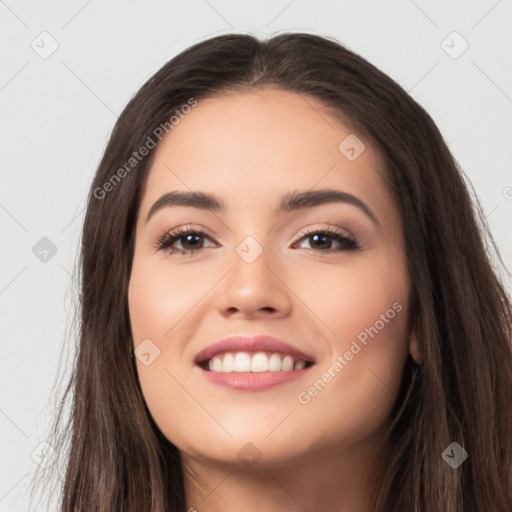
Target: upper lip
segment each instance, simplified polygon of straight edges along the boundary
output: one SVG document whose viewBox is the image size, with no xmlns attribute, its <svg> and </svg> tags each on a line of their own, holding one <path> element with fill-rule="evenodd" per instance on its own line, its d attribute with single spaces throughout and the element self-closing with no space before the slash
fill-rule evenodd
<svg viewBox="0 0 512 512">
<path fill-rule="evenodd" d="M 219 353 L 230 352 L 277 352 L 292 356 L 296 360 L 303 360 L 307 362 L 314 362 L 313 357 L 305 353 L 286 342 L 277 338 L 267 335 L 261 335 L 249 337 L 248 336 L 236 335 L 219 341 L 209 346 L 205 349 L 198 353 L 194 360 L 196 364 L 202 363 L 212 358 Z"/>
</svg>

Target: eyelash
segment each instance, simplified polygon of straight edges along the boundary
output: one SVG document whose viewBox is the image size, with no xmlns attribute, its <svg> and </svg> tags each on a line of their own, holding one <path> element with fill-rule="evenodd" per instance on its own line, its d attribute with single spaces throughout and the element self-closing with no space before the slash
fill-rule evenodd
<svg viewBox="0 0 512 512">
<path fill-rule="evenodd" d="M 355 239 L 336 229 L 328 228 L 320 230 L 308 228 L 301 233 L 299 238 L 296 243 L 315 234 L 321 234 L 333 239 L 343 245 L 340 248 L 332 250 L 308 249 L 303 249 L 308 252 L 319 253 L 332 253 L 343 252 L 348 253 L 360 249 Z M 155 244 L 155 249 L 159 251 L 168 249 L 174 242 L 191 234 L 209 237 L 205 231 L 189 227 L 175 229 L 173 232 L 166 232 Z M 204 248 L 186 250 L 184 249 L 171 249 L 170 254 L 179 254 L 183 256 L 192 256 Z"/>
</svg>

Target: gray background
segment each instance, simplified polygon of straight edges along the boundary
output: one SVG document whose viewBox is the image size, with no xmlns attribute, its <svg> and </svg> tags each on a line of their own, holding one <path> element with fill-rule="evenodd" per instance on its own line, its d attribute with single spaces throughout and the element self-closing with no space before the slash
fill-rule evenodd
<svg viewBox="0 0 512 512">
<path fill-rule="evenodd" d="M 181 50 L 210 36 L 237 31 L 267 36 L 284 31 L 300 31 L 333 36 L 390 75 L 430 113 L 476 191 L 507 268 L 512 270 L 512 241 L 509 228 L 512 211 L 511 137 L 512 133 L 512 0 L 446 1 L 399 0 L 384 2 L 314 1 L 298 0 L 239 2 L 232 0 L 152 1 L 28 1 L 0 0 L 0 143 L 1 175 L 0 196 L 1 253 L 0 280 L 1 340 L 0 375 L 0 512 L 27 511 L 24 499 L 27 484 L 44 448 L 52 402 L 51 391 L 58 374 L 58 362 L 64 347 L 73 348 L 72 318 L 74 310 L 74 268 L 87 191 L 117 116 L 133 94 L 162 65 Z M 61 376 L 69 372 L 64 359 Z"/>
</svg>

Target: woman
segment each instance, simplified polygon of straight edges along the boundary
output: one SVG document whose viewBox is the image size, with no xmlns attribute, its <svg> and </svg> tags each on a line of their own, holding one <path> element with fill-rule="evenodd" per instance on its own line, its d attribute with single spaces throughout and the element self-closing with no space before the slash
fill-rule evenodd
<svg viewBox="0 0 512 512">
<path fill-rule="evenodd" d="M 231 34 L 200 42 L 171 60 L 140 89 L 120 116 L 92 184 L 83 232 L 81 260 L 81 335 L 75 370 L 64 398 L 73 390 L 72 427 L 52 443 L 61 454 L 64 440 L 69 438 L 61 511 L 138 511 L 325 510 L 343 512 L 512 511 L 512 392 L 511 304 L 486 251 L 487 229 L 473 203 L 457 165 L 431 117 L 389 77 L 334 40 L 306 34 L 282 34 L 263 42 L 249 35 Z"/>
</svg>

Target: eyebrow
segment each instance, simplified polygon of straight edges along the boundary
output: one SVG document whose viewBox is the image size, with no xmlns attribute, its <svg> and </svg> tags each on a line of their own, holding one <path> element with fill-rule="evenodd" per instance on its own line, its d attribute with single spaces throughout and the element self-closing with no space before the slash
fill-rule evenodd
<svg viewBox="0 0 512 512">
<path fill-rule="evenodd" d="M 369 207 L 359 198 L 349 193 L 340 190 L 330 189 L 324 189 L 320 190 L 311 190 L 300 192 L 294 191 L 284 195 L 279 206 L 275 211 L 276 214 L 281 214 L 293 211 L 334 203 L 344 203 L 357 207 L 375 224 L 380 228 L 380 223 L 375 215 Z M 173 191 L 163 195 L 153 204 L 146 217 L 146 223 L 158 211 L 164 208 L 173 207 L 191 207 L 213 212 L 226 212 L 226 205 L 221 199 L 209 193 L 197 191 Z"/>
</svg>

